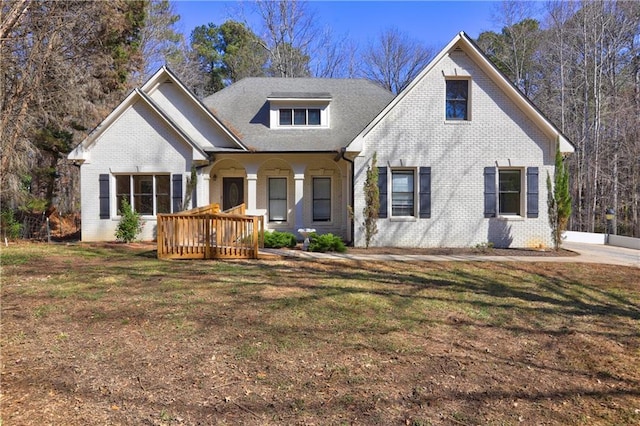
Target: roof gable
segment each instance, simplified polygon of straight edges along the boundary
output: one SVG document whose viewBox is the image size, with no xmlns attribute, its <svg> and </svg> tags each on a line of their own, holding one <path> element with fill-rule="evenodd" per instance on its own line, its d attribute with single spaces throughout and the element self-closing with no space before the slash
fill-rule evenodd
<svg viewBox="0 0 640 426">
<path fill-rule="evenodd" d="M 371 121 L 368 125 L 347 147 L 347 151 L 354 152 L 361 152 L 364 138 L 399 103 L 420 84 L 425 78 L 442 60 L 446 56 L 455 50 L 462 49 L 506 95 L 513 102 L 546 134 L 558 141 L 562 153 L 571 153 L 575 151 L 574 146 L 550 120 L 516 87 L 509 80 L 489 59 L 480 49 L 464 32 L 460 32 L 438 54 L 404 90 Z"/>
<path fill-rule="evenodd" d="M 179 87 L 179 91 L 188 99 L 190 104 L 192 105 L 220 128 L 223 133 L 232 143 L 234 147 L 242 150 L 246 150 L 246 148 L 238 136 L 227 126 L 191 92 L 169 68 L 164 65 L 161 69 L 164 73 L 158 72 L 141 87 L 141 90 L 152 96 L 167 80 Z"/>
<path fill-rule="evenodd" d="M 69 160 L 83 161 L 87 159 L 88 152 L 92 145 L 128 110 L 138 102 L 142 102 L 158 115 L 171 129 L 175 131 L 182 140 L 192 146 L 195 160 L 203 160 L 208 158 L 201 141 L 195 140 L 188 130 L 175 121 L 171 114 L 164 110 L 151 96 L 167 79 L 178 86 L 182 94 L 212 122 L 214 126 L 218 126 L 236 149 L 246 151 L 246 147 L 241 143 L 238 137 L 234 134 L 198 100 L 184 86 L 166 67 L 162 67 L 139 89 L 135 89 L 129 93 L 125 99 L 97 126 L 88 135 L 68 156 Z"/>
<path fill-rule="evenodd" d="M 179 137 L 182 140 L 193 148 L 193 160 L 203 160 L 207 158 L 207 154 L 177 126 L 164 113 L 149 97 L 138 89 L 134 89 L 120 105 L 115 109 L 68 155 L 68 159 L 78 161 L 85 161 L 88 157 L 89 150 L 104 133 L 112 126 L 113 126 L 124 113 L 134 107 L 138 102 L 142 103 L 160 117 L 160 119 L 172 129 Z"/>
</svg>

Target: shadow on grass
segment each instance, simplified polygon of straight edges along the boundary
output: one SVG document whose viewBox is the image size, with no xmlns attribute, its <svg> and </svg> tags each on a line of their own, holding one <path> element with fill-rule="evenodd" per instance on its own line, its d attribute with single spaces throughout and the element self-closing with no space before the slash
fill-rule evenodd
<svg viewBox="0 0 640 426">
<path fill-rule="evenodd" d="M 520 399 L 536 402 L 548 399 L 561 400 L 579 395 L 598 400 L 622 396 L 637 397 L 640 393 L 637 371 L 631 371 L 626 379 L 617 367 L 604 372 L 604 362 L 593 368 L 570 362 L 551 365 L 540 359 L 513 358 L 501 353 L 490 353 L 475 345 L 474 335 L 462 341 L 442 342 L 433 330 L 455 329 L 460 337 L 480 330 L 499 329 L 498 338 L 508 339 L 520 335 L 557 338 L 560 346 L 575 330 L 558 326 L 575 320 L 581 325 L 597 321 L 599 326 L 579 333 L 604 336 L 614 341 L 631 340 L 629 352 L 638 349 L 640 311 L 638 289 L 607 288 L 595 277 L 589 278 L 569 265 L 546 266 L 482 263 L 420 263 L 331 262 L 300 260 L 274 261 L 158 261 L 153 250 L 131 251 L 120 247 L 97 249 L 65 270 L 61 268 L 34 272 L 54 276 L 40 281 L 24 281 L 26 277 L 17 275 L 9 278 L 10 290 L 31 286 L 29 292 L 11 294 L 3 301 L 19 306 L 19 301 L 31 299 L 28 307 L 44 303 L 64 306 L 59 315 L 86 328 L 127 332 L 157 325 L 167 341 L 174 342 L 187 335 L 193 341 L 206 341 L 205 337 L 215 336 L 215 344 L 236 350 L 242 342 L 260 341 L 266 347 L 289 352 L 325 345 L 338 351 L 374 353 L 385 359 L 403 356 L 389 343 L 381 342 L 386 334 L 413 335 L 425 340 L 418 350 L 414 373 L 404 378 L 409 386 L 426 381 L 419 373 L 434 347 L 446 345 L 451 351 L 442 353 L 442 365 L 453 365 L 469 356 L 479 365 L 491 361 L 500 368 L 516 368 L 532 375 L 552 372 L 581 379 L 581 384 L 562 383 L 549 391 L 513 387 L 505 389 L 486 387 L 465 392 L 440 387 L 435 395 L 414 395 L 415 404 L 460 400 L 476 405 L 497 400 Z M 617 381 L 617 387 L 594 390 L 583 383 L 597 379 Z M 256 402 L 246 406 L 259 415 L 267 415 L 273 407 Z M 245 364 L 264 362 L 259 353 L 242 360 Z M 487 317 L 475 320 L 464 310 L 487 312 Z M 309 410 L 324 410 L 314 401 L 307 404 Z M 458 315 L 455 321 L 447 320 L 446 309 Z M 53 293 L 57 288 L 75 287 L 66 292 Z M 47 261 L 45 251 L 34 263 Z M 498 315 L 506 311 L 510 317 L 500 321 Z M 541 319 L 539 324 L 526 322 L 528 318 Z"/>
</svg>

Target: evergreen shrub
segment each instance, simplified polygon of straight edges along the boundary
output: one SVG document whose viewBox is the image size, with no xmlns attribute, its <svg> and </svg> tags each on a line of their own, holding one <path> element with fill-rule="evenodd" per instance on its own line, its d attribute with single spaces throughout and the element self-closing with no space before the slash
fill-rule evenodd
<svg viewBox="0 0 640 426">
<path fill-rule="evenodd" d="M 0 216 L 0 225 L 2 236 L 8 239 L 13 240 L 17 239 L 21 237 L 23 227 L 21 223 L 16 220 L 13 210 L 7 209 L 2 209 Z"/>
<path fill-rule="evenodd" d="M 141 232 L 144 224 L 139 213 L 135 212 L 131 207 L 129 203 L 126 199 L 123 199 L 122 206 L 120 212 L 121 218 L 116 230 L 115 235 L 117 241 L 122 242 L 129 243 L 135 240 Z"/>
<path fill-rule="evenodd" d="M 346 251 L 346 247 L 344 243 L 340 237 L 330 233 L 319 235 L 314 233 L 310 235 L 310 243 L 307 250 L 314 252 L 327 252 L 329 251 L 342 253 Z"/>
<path fill-rule="evenodd" d="M 296 246 L 297 242 L 296 238 L 294 234 L 288 232 L 270 231 L 264 231 L 264 248 L 280 248 L 285 247 L 292 248 Z"/>
</svg>

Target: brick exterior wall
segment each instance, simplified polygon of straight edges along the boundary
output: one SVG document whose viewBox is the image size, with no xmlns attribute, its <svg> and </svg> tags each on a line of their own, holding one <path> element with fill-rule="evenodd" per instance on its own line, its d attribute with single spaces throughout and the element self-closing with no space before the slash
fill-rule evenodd
<svg viewBox="0 0 640 426">
<path fill-rule="evenodd" d="M 82 241 L 115 241 L 115 232 L 119 219 L 116 209 L 115 174 L 183 174 L 183 193 L 185 185 L 186 177 L 190 175 L 192 152 L 192 148 L 185 142 L 151 110 L 143 102 L 139 101 L 121 115 L 116 122 L 95 141 L 89 149 L 89 158 L 81 167 L 81 193 Z M 99 204 L 99 174 L 109 174 L 110 219 L 100 219 Z M 153 240 L 156 236 L 156 216 L 143 216 L 145 225 L 139 239 L 144 240 Z"/>
<path fill-rule="evenodd" d="M 377 152 L 378 166 L 389 167 L 389 218 L 378 220 L 378 232 L 371 243 L 376 246 L 421 247 L 467 247 L 489 243 L 499 246 L 524 247 L 547 247 L 552 245 L 546 202 L 547 198 L 546 181 L 547 172 L 552 175 L 555 141 L 545 135 L 464 52 L 452 52 L 441 59 L 410 92 L 405 95 L 365 137 L 362 151 L 355 160 L 354 208 L 355 218 L 355 245 L 364 246 L 363 218 L 364 198 L 362 190 L 373 153 Z M 522 171 L 522 217 L 484 218 L 484 167 L 519 167 Z M 415 171 L 416 218 L 391 218 L 391 173 L 392 168 L 406 168 Z M 450 76 L 470 77 L 470 121 L 445 121 L 445 79 Z M 419 218 L 417 214 L 418 198 L 418 167 L 431 167 L 431 218 Z M 539 213 L 537 218 L 528 218 L 526 214 L 526 167 L 538 167 Z"/>
</svg>

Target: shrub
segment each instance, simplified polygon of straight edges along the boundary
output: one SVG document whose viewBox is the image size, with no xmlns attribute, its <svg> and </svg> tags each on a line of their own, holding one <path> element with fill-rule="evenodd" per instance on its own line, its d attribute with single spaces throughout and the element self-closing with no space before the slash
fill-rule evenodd
<svg viewBox="0 0 640 426">
<path fill-rule="evenodd" d="M 494 248 L 494 243 L 492 242 L 482 242 L 484 243 L 479 243 L 474 246 L 474 249 L 481 252 L 485 252 L 489 251 Z"/>
<path fill-rule="evenodd" d="M 16 220 L 13 210 L 7 209 L 3 209 L 0 215 L 0 227 L 2 231 L 2 234 L 4 237 L 12 240 L 20 238 L 22 231 L 22 224 Z"/>
<path fill-rule="evenodd" d="M 308 251 L 318 252 L 322 252 L 333 251 L 342 253 L 346 251 L 346 247 L 344 243 L 340 237 L 330 233 L 318 235 L 314 233 L 310 235 L 310 243 L 308 247 Z"/>
<path fill-rule="evenodd" d="M 363 224 L 365 232 L 365 248 L 369 248 L 370 243 L 372 239 L 378 232 L 377 225 L 377 221 L 380 207 L 378 182 L 379 180 L 379 174 L 377 164 L 377 154 L 374 152 L 371 165 L 367 167 L 366 180 L 364 185 L 365 203 L 365 207 L 363 210 L 364 219 Z"/>
<path fill-rule="evenodd" d="M 296 246 L 297 242 L 296 238 L 294 234 L 287 232 L 271 231 L 264 231 L 264 244 L 265 248 L 280 248 L 285 247 L 292 248 Z"/>
<path fill-rule="evenodd" d="M 557 144 L 556 151 L 554 177 L 553 185 L 549 174 L 547 170 L 548 209 L 549 221 L 551 226 L 553 243 L 556 251 L 560 248 L 562 241 L 562 234 L 567 228 L 568 221 L 571 215 L 572 209 L 572 201 L 569 188 L 569 172 L 563 161 L 563 157 Z"/>
<path fill-rule="evenodd" d="M 143 227 L 143 222 L 139 214 L 133 210 L 127 200 L 123 199 L 121 211 L 120 212 L 121 218 L 115 233 L 116 240 L 122 242 L 129 243 L 135 240 L 141 232 Z"/>
</svg>

